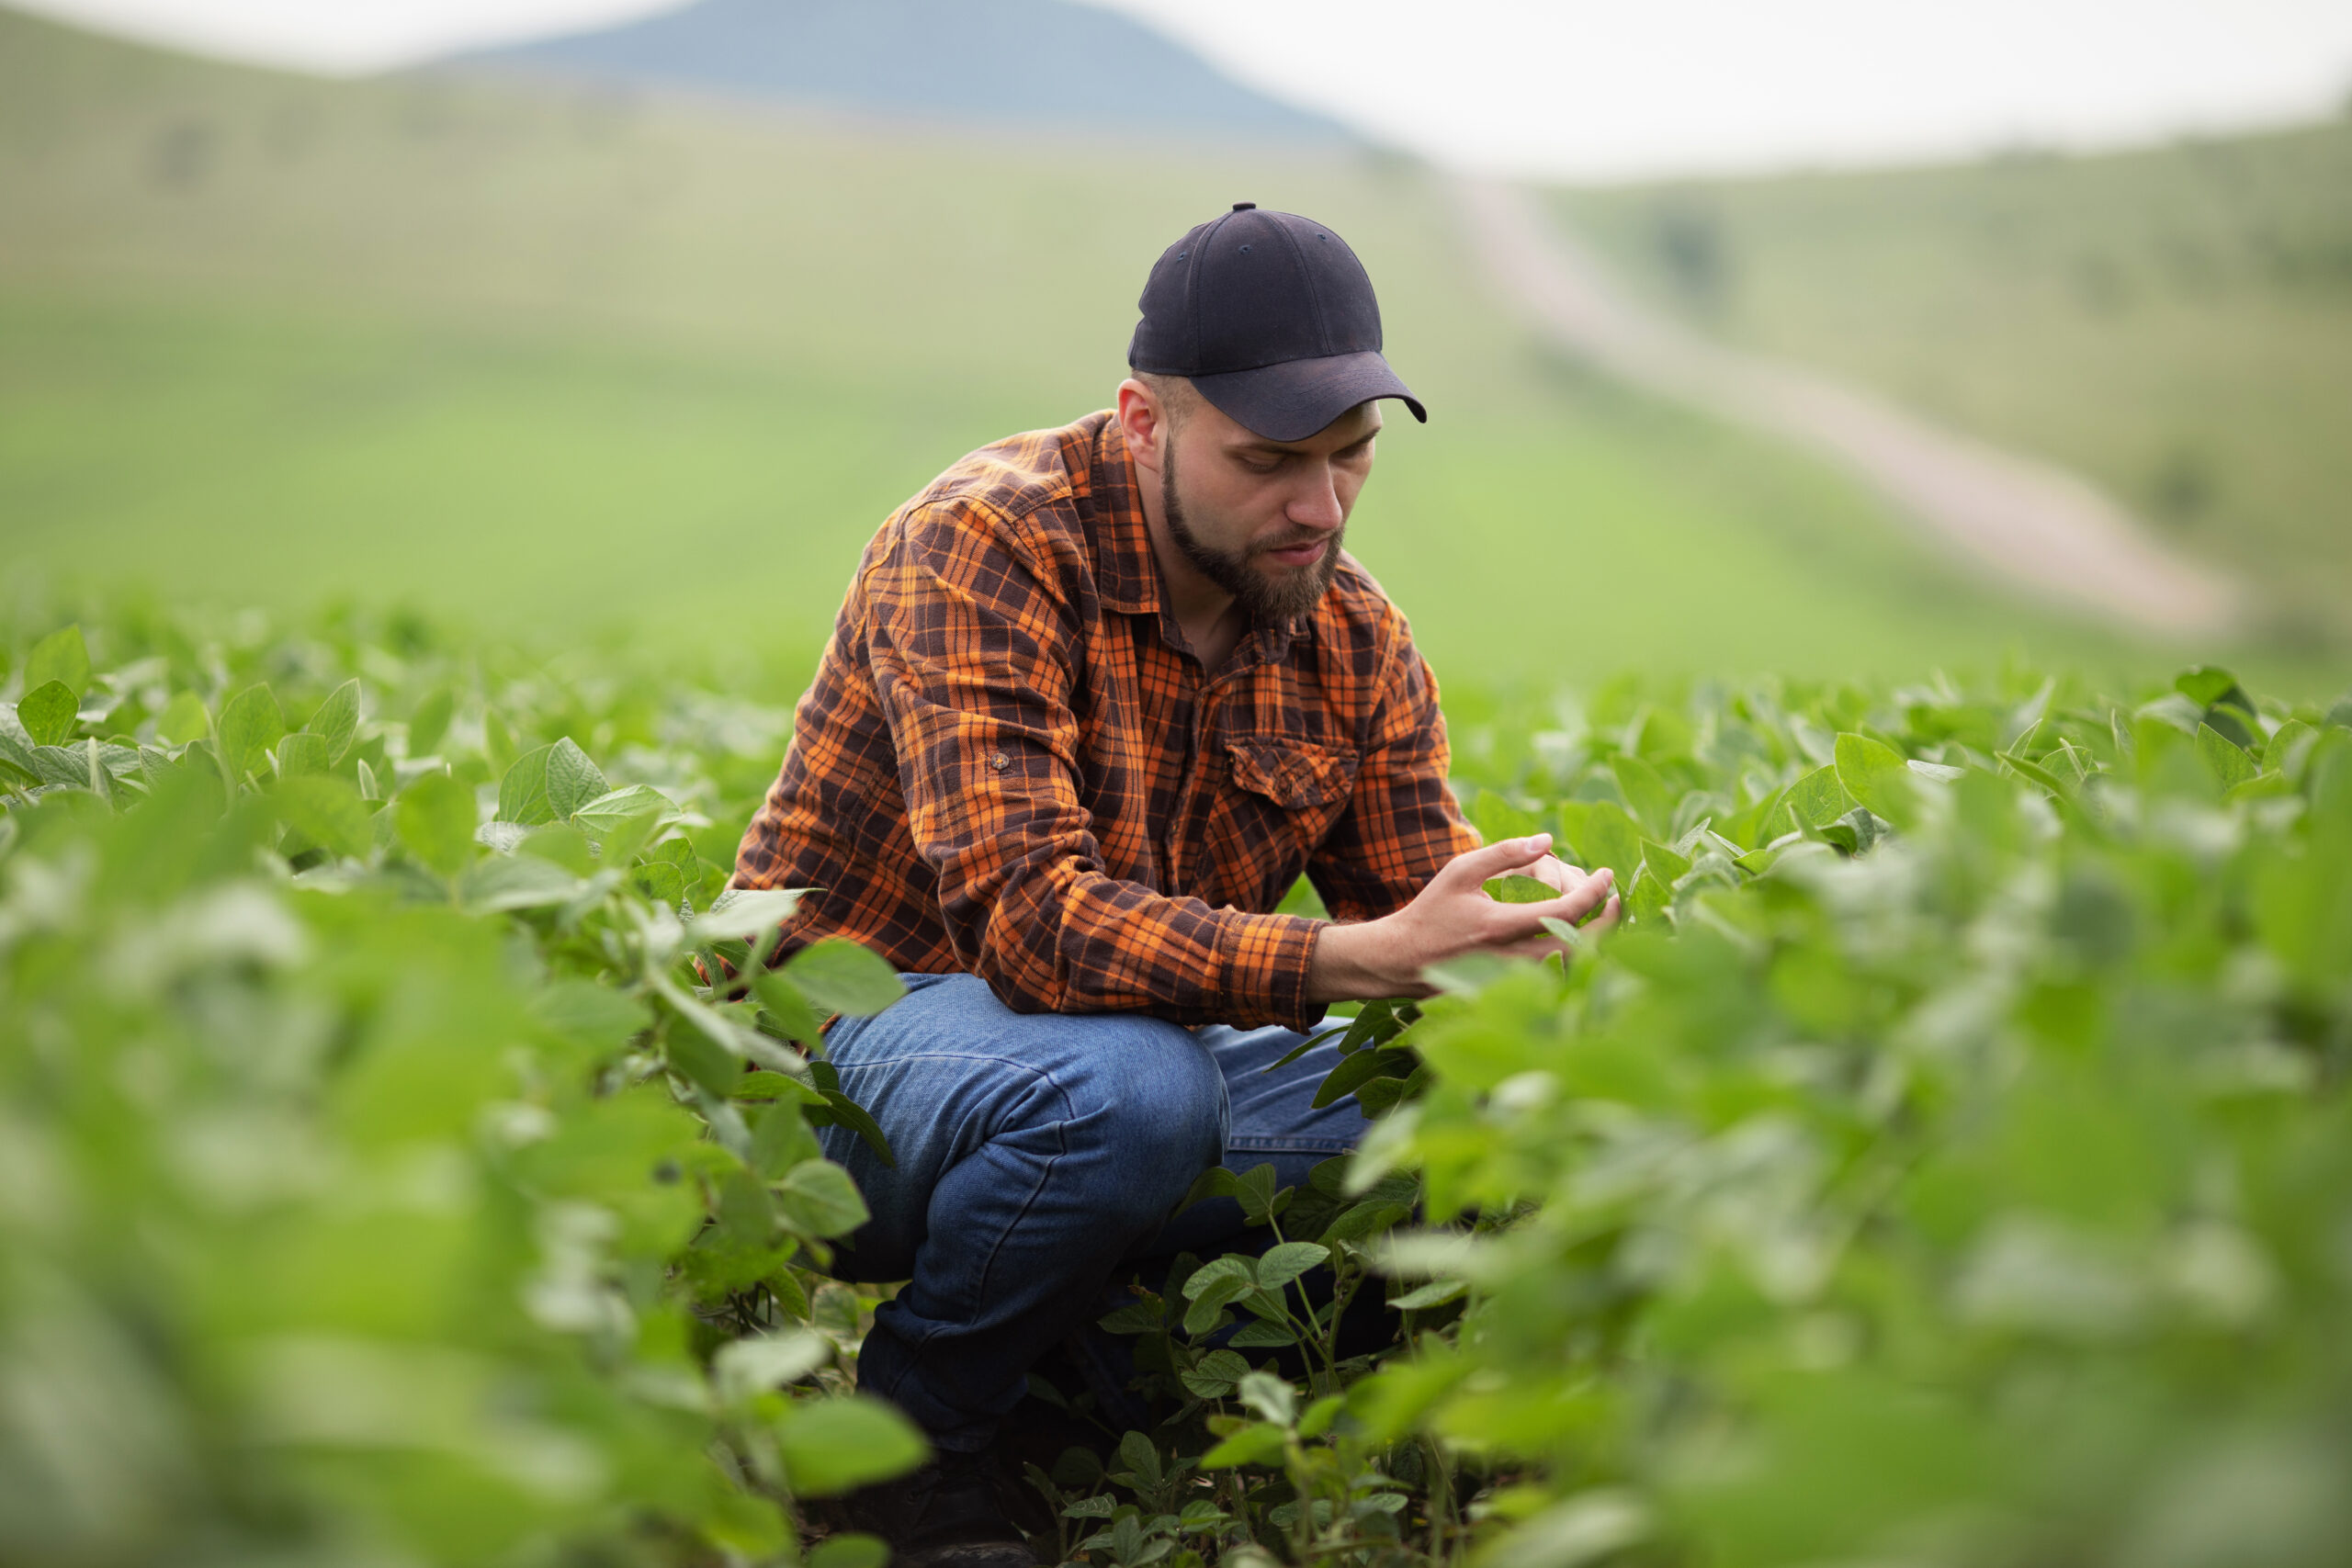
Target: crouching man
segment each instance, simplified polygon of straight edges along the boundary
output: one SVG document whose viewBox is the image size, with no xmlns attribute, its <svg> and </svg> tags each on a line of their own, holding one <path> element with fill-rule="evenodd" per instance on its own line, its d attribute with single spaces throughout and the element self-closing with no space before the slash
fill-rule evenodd
<svg viewBox="0 0 2352 1568">
<path fill-rule="evenodd" d="M 1241 204 L 1177 240 L 1150 270 L 1115 410 L 991 445 L 962 459 L 888 520 L 864 555 L 777 779 L 741 845 L 736 886 L 817 888 L 785 928 L 784 955 L 822 937 L 864 943 L 904 972 L 911 994 L 881 1016 L 837 1024 L 827 1045 L 846 1089 L 879 1121 L 897 1158 L 886 1168 L 853 1134 L 827 1129 L 826 1152 L 854 1173 L 874 1213 L 842 1257 L 852 1278 L 912 1281 L 878 1313 L 858 1376 L 925 1427 L 937 1457 L 912 1478 L 865 1494 L 855 1506 L 910 1568 L 1007 1568 L 1034 1562 L 989 1486 L 987 1450 L 1036 1358 L 1083 1322 L 1120 1260 L 1153 1248 L 1172 1209 L 1204 1168 L 1275 1163 L 1286 1183 L 1350 1145 L 1363 1122 L 1351 1104 L 1311 1110 L 1329 1047 L 1267 1075 L 1331 1002 L 1427 994 L 1423 967 L 1470 952 L 1548 953 L 1542 919 L 1615 918 L 1608 872 L 1586 875 L 1549 857 L 1544 838 L 1479 846 L 1446 789 L 1447 747 L 1433 680 L 1396 606 L 1341 547 L 1347 518 L 1371 470 L 1385 399 L 1426 413 L 1385 361 L 1371 280 L 1340 236 L 1306 219 Z M 1542 877 L 1560 897 L 1521 906 L 1488 899 L 1482 882 L 1512 871 Z M 1334 919 L 1273 912 L 1303 871 Z"/>
</svg>

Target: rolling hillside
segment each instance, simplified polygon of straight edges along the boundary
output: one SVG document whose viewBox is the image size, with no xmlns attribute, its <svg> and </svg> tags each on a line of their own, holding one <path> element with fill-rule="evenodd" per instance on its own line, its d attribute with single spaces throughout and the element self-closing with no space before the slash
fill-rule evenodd
<svg viewBox="0 0 2352 1568">
<path fill-rule="evenodd" d="M 1487 297 L 1454 241 L 1444 193 L 1414 170 L 1361 153 L 1112 148 L 1001 132 L 922 130 L 607 92 L 412 76 L 350 85 L 204 63 L 0 14 L 0 524 L 12 593 L 94 579 L 140 581 L 175 596 L 296 606 L 332 593 L 409 601 L 533 632 L 618 628 L 639 645 L 808 644 L 828 622 L 860 547 L 887 511 L 962 450 L 1011 430 L 1062 422 L 1109 399 L 1148 259 L 1188 224 L 1241 197 L 1315 213 L 1351 238 L 1383 288 L 1391 354 L 1433 410 L 1390 438 L 1350 542 L 1397 595 L 1450 678 L 1543 679 L 1624 669 L 1843 672 L 1992 660 L 2019 643 L 2046 658 L 2107 660 L 2117 645 L 1972 587 L 1845 482 L 1768 446 L 1621 395 L 1544 357 Z"/>
<path fill-rule="evenodd" d="M 1070 0 L 702 0 L 697 4 L 628 24 L 471 54 L 450 62 L 463 68 L 518 71 L 575 80 L 689 89 L 870 113 L 889 118 L 1095 132 L 1115 126 L 1133 135 L 1340 146 L 1354 138 L 1336 123 L 1282 103 L 1228 79 L 1182 45 L 1127 17 Z"/>
<path fill-rule="evenodd" d="M 2054 458 L 2090 475 L 2186 546 L 2265 584 L 2273 630 L 2292 641 L 2341 642 L 2352 628 L 2352 122 L 2102 157 L 2017 156 L 1969 166 L 1561 194 L 1558 207 L 1627 274 L 1697 323 L 1741 343 L 1842 370 L 1984 437 Z"/>
</svg>

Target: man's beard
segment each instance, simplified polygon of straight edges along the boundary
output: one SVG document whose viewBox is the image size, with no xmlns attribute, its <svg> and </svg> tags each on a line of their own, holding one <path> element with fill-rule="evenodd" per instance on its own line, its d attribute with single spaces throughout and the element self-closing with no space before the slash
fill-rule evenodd
<svg viewBox="0 0 2352 1568">
<path fill-rule="evenodd" d="M 1170 537 L 1185 559 L 1209 580 L 1232 595 L 1254 623 L 1277 623 L 1311 611 L 1330 586 L 1338 569 L 1345 525 L 1329 536 L 1324 552 L 1311 565 L 1272 575 L 1252 564 L 1250 553 L 1230 553 L 1213 548 L 1191 530 L 1178 497 L 1172 441 L 1162 463 L 1162 510 Z"/>
</svg>

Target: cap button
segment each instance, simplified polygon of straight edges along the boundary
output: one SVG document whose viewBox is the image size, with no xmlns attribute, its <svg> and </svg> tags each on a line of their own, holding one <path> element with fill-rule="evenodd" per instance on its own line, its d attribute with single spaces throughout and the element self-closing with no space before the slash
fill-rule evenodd
<svg viewBox="0 0 2352 1568">
<path fill-rule="evenodd" d="M 1237 212 L 1244 210 L 1253 209 L 1259 205 L 1252 201 L 1240 201 L 1233 204 L 1232 210 Z"/>
</svg>

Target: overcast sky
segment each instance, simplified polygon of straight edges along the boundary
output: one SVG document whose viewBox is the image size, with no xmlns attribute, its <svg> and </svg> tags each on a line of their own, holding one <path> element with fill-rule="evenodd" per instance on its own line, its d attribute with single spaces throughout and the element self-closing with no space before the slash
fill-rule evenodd
<svg viewBox="0 0 2352 1568">
<path fill-rule="evenodd" d="M 2336 110 L 2352 92 L 2352 0 L 1095 0 L 1160 25 L 1240 77 L 1451 164 L 1486 171 L 1596 178 L 1950 156 L 2024 144 L 2104 145 L 2296 119 Z M 9 0 L 12 4 L 234 57 L 341 73 L 386 69 L 464 46 L 585 27 L 675 6 L 677 0 Z"/>
</svg>

